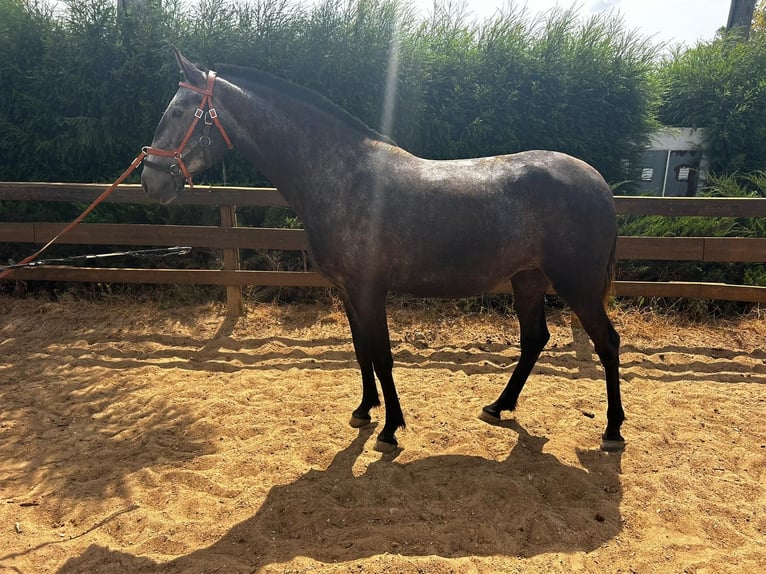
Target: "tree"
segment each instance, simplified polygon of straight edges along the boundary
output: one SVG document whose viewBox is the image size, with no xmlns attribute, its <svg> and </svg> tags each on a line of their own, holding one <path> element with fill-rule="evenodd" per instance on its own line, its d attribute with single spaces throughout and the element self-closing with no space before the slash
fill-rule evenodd
<svg viewBox="0 0 766 574">
<path fill-rule="evenodd" d="M 711 170 L 717 174 L 763 170 L 766 165 L 766 81 L 766 34 L 755 34 L 748 42 L 742 42 L 739 31 L 730 31 L 713 40 L 677 54 L 660 69 L 659 78 L 666 94 L 658 117 L 663 124 L 674 126 L 705 127 L 707 134 L 706 150 L 710 161 Z"/>
<path fill-rule="evenodd" d="M 753 17 L 756 0 L 732 0 L 726 28 L 728 30 L 741 29 L 744 37 L 748 38 Z"/>
<path fill-rule="evenodd" d="M 762 33 L 766 32 L 766 0 L 760 0 L 755 9 L 753 17 L 752 28 L 753 33 Z"/>
</svg>

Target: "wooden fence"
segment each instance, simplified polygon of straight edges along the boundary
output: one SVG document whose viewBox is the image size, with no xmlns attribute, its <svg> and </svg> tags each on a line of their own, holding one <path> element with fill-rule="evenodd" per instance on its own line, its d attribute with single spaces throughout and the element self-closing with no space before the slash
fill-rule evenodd
<svg viewBox="0 0 766 574">
<path fill-rule="evenodd" d="M 236 208 L 240 207 L 288 205 L 276 189 L 269 188 L 212 187 L 185 191 L 173 205 L 209 206 L 220 210 L 221 226 L 121 224 L 82 223 L 58 240 L 63 244 L 150 246 L 154 247 L 183 246 L 215 248 L 223 250 L 223 268 L 218 270 L 200 269 L 167 269 L 93 268 L 53 265 L 14 270 L 6 279 L 93 282 L 204 284 L 227 286 L 230 312 L 235 314 L 241 311 L 241 285 L 313 287 L 328 286 L 328 282 L 316 273 L 308 272 L 258 271 L 240 270 L 239 249 L 307 250 L 307 238 L 302 230 L 241 227 L 237 225 Z M 618 241 L 618 259 L 685 261 L 766 263 L 766 238 L 736 237 L 621 237 Z M 731 217 L 766 217 L 766 199 L 732 198 L 682 198 L 616 197 L 617 210 L 620 215 L 645 215 Z M 624 296 L 699 298 L 751 302 L 766 302 L 766 287 L 710 283 L 616 281 L 615 294 Z M 100 194 L 106 186 L 95 184 L 69 184 L 0 182 L 0 201 L 46 201 L 88 203 Z M 0 242 L 44 244 L 65 226 L 61 223 L 0 223 Z M 150 204 L 138 185 L 121 185 L 106 201 L 114 203 Z M 498 292 L 511 292 L 509 283 L 499 287 Z"/>
</svg>

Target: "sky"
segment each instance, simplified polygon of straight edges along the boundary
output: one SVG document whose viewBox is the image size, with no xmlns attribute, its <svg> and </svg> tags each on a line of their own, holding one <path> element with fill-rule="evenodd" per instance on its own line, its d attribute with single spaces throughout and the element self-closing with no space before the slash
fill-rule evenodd
<svg viewBox="0 0 766 574">
<path fill-rule="evenodd" d="M 680 44 L 692 47 L 700 40 L 711 40 L 719 28 L 725 26 L 728 16 L 731 0 L 438 0 L 444 2 L 464 3 L 470 16 L 481 21 L 494 15 L 498 10 L 507 9 L 512 2 L 518 8 L 525 7 L 530 16 L 539 13 L 543 13 L 557 6 L 565 8 L 576 6 L 580 15 L 585 19 L 593 14 L 615 12 L 623 16 L 627 29 L 636 29 L 644 36 L 650 37 L 656 43 L 663 43 L 669 46 Z M 420 16 L 424 17 L 433 12 L 434 0 L 408 0 L 420 12 Z M 320 0 L 291 0 L 294 4 L 313 5 Z M 63 4 L 62 0 L 50 0 L 53 5 Z"/>
<path fill-rule="evenodd" d="M 719 28 L 725 26 L 728 16 L 731 0 L 531 0 L 515 0 L 515 5 L 519 7 L 526 6 L 527 13 L 532 14 L 548 11 L 556 6 L 567 8 L 573 5 L 579 7 L 579 13 L 584 19 L 594 14 L 613 11 L 621 14 L 628 29 L 637 29 L 641 34 L 652 38 L 655 43 L 665 43 L 669 45 L 682 44 L 692 48 L 699 40 L 711 40 Z M 509 5 L 509 0 L 464 0 L 468 10 L 480 21 L 490 17 L 498 11 Z M 433 11 L 433 0 L 410 0 L 424 16 Z"/>
</svg>

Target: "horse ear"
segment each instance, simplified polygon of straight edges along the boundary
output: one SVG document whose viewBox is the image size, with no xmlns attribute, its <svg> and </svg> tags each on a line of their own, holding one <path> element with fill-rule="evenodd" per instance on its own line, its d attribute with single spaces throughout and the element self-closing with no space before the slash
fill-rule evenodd
<svg viewBox="0 0 766 574">
<path fill-rule="evenodd" d="M 205 78 L 205 73 L 201 70 L 181 53 L 177 48 L 173 47 L 174 55 L 180 70 L 188 82 L 196 85 L 200 83 L 204 84 Z"/>
</svg>

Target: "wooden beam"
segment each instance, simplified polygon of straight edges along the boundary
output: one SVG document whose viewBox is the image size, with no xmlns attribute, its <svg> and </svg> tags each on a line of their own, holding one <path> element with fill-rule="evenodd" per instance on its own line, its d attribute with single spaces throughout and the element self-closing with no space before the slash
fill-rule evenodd
<svg viewBox="0 0 766 574">
<path fill-rule="evenodd" d="M 730 263 L 734 262 L 751 263 L 757 263 L 766 262 L 766 238 L 718 237 L 632 237 L 622 236 L 618 238 L 617 251 L 617 258 L 621 260 L 654 260 L 677 261 L 696 261 Z"/>
<path fill-rule="evenodd" d="M 303 287 L 330 287 L 330 283 L 319 274 L 311 272 L 232 271 L 218 270 L 182 270 L 160 269 L 151 270 L 123 268 L 86 268 L 55 266 L 13 270 L 9 280 L 33 280 L 123 283 L 170 284 L 247 285 Z M 616 281 L 615 294 L 619 296 L 638 297 L 656 297 L 693 298 L 766 303 L 766 287 L 722 284 L 714 283 L 659 282 Z M 494 293 L 511 293 L 509 283 L 497 288 Z"/>
<path fill-rule="evenodd" d="M 661 282 L 617 281 L 614 286 L 616 295 L 631 297 L 654 297 L 693 298 L 715 300 L 722 300 L 759 303 L 766 303 L 766 287 L 710 283 Z"/>
<path fill-rule="evenodd" d="M 221 249 L 262 249 L 308 251 L 308 238 L 303 230 L 235 227 L 188 226 L 130 224 L 81 224 L 59 240 L 61 244 L 157 246 L 185 245 L 195 247 L 209 247 Z M 619 237 L 617 251 L 618 259 L 723 262 L 766 262 L 766 238 Z M 0 241 L 7 242 L 44 244 L 62 228 L 65 224 L 41 223 L 5 223 L 0 226 Z"/>
<path fill-rule="evenodd" d="M 237 271 L 185 269 L 181 270 L 171 269 L 100 268 L 90 268 L 59 266 L 46 266 L 13 270 L 7 279 L 12 280 L 38 280 L 55 281 L 125 283 L 170 284 L 234 285 L 281 286 L 288 287 L 328 287 L 332 284 L 317 273 L 308 272 Z"/>
<path fill-rule="evenodd" d="M 186 245 L 194 247 L 210 247 L 224 249 L 266 249 L 303 251 L 308 249 L 308 241 L 305 232 L 299 229 L 289 229 L 176 225 L 124 224 L 92 224 L 82 223 L 60 238 L 57 243 L 64 244 L 169 246 L 178 245 Z M 1 223 L 0 228 L 0 242 L 24 242 L 44 244 L 66 225 L 61 223 Z"/>
<path fill-rule="evenodd" d="M 766 198 L 699 198 L 628 196 L 614 196 L 618 215 L 702 216 L 709 217 L 766 217 Z M 224 186 L 195 186 L 194 190 L 184 190 L 172 205 L 199 205 L 216 206 L 229 204 L 241 207 L 264 206 L 288 206 L 287 202 L 275 188 L 232 187 Z M 52 201 L 69 202 L 89 202 L 96 198 L 107 186 L 99 184 L 26 182 L 0 182 L 0 200 Z M 122 184 L 106 199 L 107 203 L 157 204 L 154 200 L 147 198 L 138 184 Z"/>
<path fill-rule="evenodd" d="M 719 237 L 715 238 L 705 238 L 703 261 L 708 262 L 731 262 L 754 263 L 762 263 L 766 262 L 766 238 Z"/>
<path fill-rule="evenodd" d="M 227 314 L 231 317 L 238 317 L 244 315 L 244 308 L 242 296 L 242 290 L 240 285 L 226 285 L 227 299 Z M 231 229 L 237 227 L 237 222 L 236 207 L 232 205 L 225 205 L 220 207 L 221 226 L 225 229 Z M 223 250 L 223 261 L 225 270 L 236 271 L 240 270 L 240 254 L 238 248 L 228 248 Z"/>
<path fill-rule="evenodd" d="M 255 206 L 288 206 L 287 202 L 275 188 L 262 188 L 215 186 L 196 186 L 193 190 L 185 189 L 171 205 L 188 205 L 217 206 L 227 204 L 250 207 Z M 106 189 L 107 185 L 79 183 L 0 182 L 0 200 L 74 202 L 91 202 Z M 138 184 L 122 184 L 106 199 L 105 203 L 157 204 L 156 200 L 149 199 Z"/>
<path fill-rule="evenodd" d="M 617 242 L 617 259 L 652 260 L 701 261 L 704 255 L 705 238 L 688 238 L 626 237 L 620 236 Z"/>
</svg>

